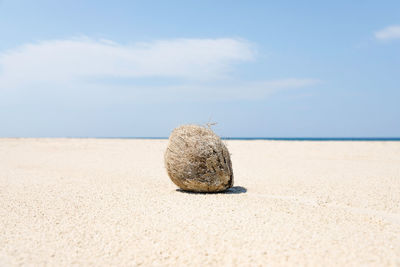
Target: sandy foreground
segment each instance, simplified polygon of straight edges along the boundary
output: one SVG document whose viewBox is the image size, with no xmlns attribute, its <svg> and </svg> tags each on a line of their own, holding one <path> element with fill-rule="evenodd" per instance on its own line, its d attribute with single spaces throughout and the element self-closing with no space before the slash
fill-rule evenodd
<svg viewBox="0 0 400 267">
<path fill-rule="evenodd" d="M 163 163 L 163 154 L 167 144 L 167 140 L 67 139 L 0 139 L 0 266 L 29 265 L 67 266 L 72 265 L 155 266 L 242 265 L 246 266 L 267 265 L 383 265 L 400 266 L 400 142 L 324 142 L 226 141 L 232 156 L 236 187 L 224 194 L 191 194 L 178 191 L 167 175 Z"/>
</svg>

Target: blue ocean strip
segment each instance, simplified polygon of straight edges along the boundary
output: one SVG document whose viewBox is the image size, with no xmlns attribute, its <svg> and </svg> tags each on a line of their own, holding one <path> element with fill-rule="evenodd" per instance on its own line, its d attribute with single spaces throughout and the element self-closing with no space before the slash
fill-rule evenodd
<svg viewBox="0 0 400 267">
<path fill-rule="evenodd" d="M 222 137 L 223 140 L 261 140 L 282 141 L 400 141 L 400 137 Z M 99 137 L 97 138 L 116 139 L 150 139 L 154 140 L 159 139 L 168 139 L 168 137 Z"/>
</svg>

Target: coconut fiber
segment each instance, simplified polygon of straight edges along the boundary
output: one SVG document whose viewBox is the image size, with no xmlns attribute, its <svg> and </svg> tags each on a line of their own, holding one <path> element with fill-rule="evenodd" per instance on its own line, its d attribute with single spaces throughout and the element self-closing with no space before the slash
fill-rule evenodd
<svg viewBox="0 0 400 267">
<path fill-rule="evenodd" d="M 232 165 L 229 152 L 225 145 L 217 135 L 210 129 L 201 126 L 193 125 L 183 125 L 173 130 L 169 138 L 169 143 L 165 155 L 165 164 L 169 177 L 177 186 L 186 191 L 201 192 L 218 192 L 223 191 L 233 186 L 233 176 Z"/>
</svg>

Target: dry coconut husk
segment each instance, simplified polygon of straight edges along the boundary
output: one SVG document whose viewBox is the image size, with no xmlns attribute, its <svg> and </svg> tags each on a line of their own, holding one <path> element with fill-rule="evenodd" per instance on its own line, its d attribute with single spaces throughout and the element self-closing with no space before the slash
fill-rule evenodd
<svg viewBox="0 0 400 267">
<path fill-rule="evenodd" d="M 218 192 L 223 191 L 233 186 L 233 176 L 232 165 L 229 153 L 225 145 L 217 135 L 210 129 L 195 125 L 183 125 L 173 130 L 169 138 L 169 143 L 165 155 L 165 166 L 171 180 L 180 188 L 187 191 L 202 192 Z"/>
</svg>

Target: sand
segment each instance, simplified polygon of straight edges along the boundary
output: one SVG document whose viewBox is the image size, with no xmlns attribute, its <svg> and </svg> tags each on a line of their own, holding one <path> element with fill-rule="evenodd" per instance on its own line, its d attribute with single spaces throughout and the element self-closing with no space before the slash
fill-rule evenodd
<svg viewBox="0 0 400 267">
<path fill-rule="evenodd" d="M 191 194 L 178 191 L 167 175 L 163 165 L 163 154 L 167 144 L 167 140 L 67 139 L 0 139 L 0 266 L 32 265 L 65 266 L 75 265 L 118 266 L 176 266 L 241 265 L 245 266 L 270 265 L 376 265 L 400 265 L 400 142 L 320 142 L 226 141 L 231 153 L 236 186 L 225 194 Z"/>
</svg>

